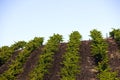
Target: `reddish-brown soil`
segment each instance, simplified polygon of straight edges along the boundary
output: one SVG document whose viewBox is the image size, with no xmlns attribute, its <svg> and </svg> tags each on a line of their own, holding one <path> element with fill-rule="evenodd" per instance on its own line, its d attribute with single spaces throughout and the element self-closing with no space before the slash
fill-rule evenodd
<svg viewBox="0 0 120 80">
<path fill-rule="evenodd" d="M 90 51 L 90 47 L 91 41 L 82 41 L 81 44 L 79 53 L 80 57 L 80 65 L 81 69 L 80 70 L 80 74 L 76 75 L 76 80 L 99 80 L 96 78 L 97 72 L 95 69 L 95 64 L 94 59 L 91 54 Z M 60 68 L 62 67 L 61 63 L 63 59 L 62 60 L 62 55 L 65 53 L 67 45 L 66 43 L 61 43 L 59 47 L 59 49 L 55 54 L 53 58 L 54 58 L 53 64 L 51 68 L 49 70 L 49 74 L 47 74 L 44 76 L 44 80 L 60 80 L 60 74 L 59 76 Z M 110 39 L 107 39 L 108 44 L 109 46 L 108 50 L 109 62 L 110 66 L 112 69 L 112 71 L 117 71 L 118 73 L 118 77 L 120 77 L 120 53 L 118 49 L 118 47 L 114 40 Z M 29 80 L 29 76 L 28 76 L 31 70 L 33 70 L 36 65 L 37 61 L 38 61 L 38 57 L 42 51 L 41 52 L 41 47 L 32 52 L 30 56 L 26 62 L 23 67 L 23 72 L 21 73 L 17 76 L 18 80 Z M 2 71 L 0 67 L 0 69 L 0 74 Z M 7 67 L 8 63 L 6 66 L 3 67 Z"/>
<path fill-rule="evenodd" d="M 16 57 L 20 51 L 15 51 L 9 60 L 4 64 L 0 67 L 0 73 L 1 75 L 4 71 L 8 70 L 9 65 L 12 63 L 12 60 L 15 60 Z"/>
</svg>

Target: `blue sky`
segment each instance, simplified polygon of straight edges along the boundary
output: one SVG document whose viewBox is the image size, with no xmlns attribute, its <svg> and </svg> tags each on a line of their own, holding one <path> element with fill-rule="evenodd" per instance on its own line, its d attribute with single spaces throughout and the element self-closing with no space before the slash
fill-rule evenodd
<svg viewBox="0 0 120 80">
<path fill-rule="evenodd" d="M 40 36 L 45 38 L 45 42 L 48 40 L 49 36 L 53 35 L 53 33 L 58 33 L 62 35 L 63 35 L 65 43 L 67 40 L 68 42 L 68 36 L 72 31 L 76 30 L 80 32 L 83 37 L 83 40 L 89 39 L 90 30 L 94 29 L 94 28 L 99 30 L 103 33 L 104 37 L 110 30 L 111 32 L 111 28 L 120 28 L 120 0 L 0 0 L 0 46 L 9 45 L 14 43 L 14 41 L 16 41 L 23 40 L 28 41 L 32 39 L 36 36 L 38 37 Z"/>
</svg>

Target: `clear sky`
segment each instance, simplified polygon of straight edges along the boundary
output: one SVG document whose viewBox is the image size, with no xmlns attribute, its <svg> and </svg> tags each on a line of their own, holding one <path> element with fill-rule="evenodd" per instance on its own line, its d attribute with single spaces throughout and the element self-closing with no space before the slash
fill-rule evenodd
<svg viewBox="0 0 120 80">
<path fill-rule="evenodd" d="M 64 36 L 64 40 L 67 41 L 68 41 L 68 36 L 72 31 L 76 30 L 80 32 L 83 37 L 83 40 L 89 39 L 90 30 L 94 29 L 95 28 L 99 30 L 103 33 L 104 37 L 110 30 L 111 32 L 111 28 L 120 28 L 120 0 L 0 0 L 0 46 L 13 44 L 15 40 L 16 41 L 23 40 L 28 41 L 32 39 L 36 36 L 38 37 L 40 36 L 45 38 L 45 43 L 47 39 L 48 41 L 49 36 L 52 36 L 54 32 L 55 33 L 58 33 Z"/>
</svg>

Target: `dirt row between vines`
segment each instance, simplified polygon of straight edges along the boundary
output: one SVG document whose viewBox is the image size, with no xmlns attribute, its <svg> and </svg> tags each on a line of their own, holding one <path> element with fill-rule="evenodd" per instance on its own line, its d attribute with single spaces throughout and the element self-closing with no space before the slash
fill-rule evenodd
<svg viewBox="0 0 120 80">
<path fill-rule="evenodd" d="M 82 41 L 81 48 L 80 46 L 80 50 L 79 54 L 80 52 L 81 62 L 80 66 L 81 68 L 80 73 L 77 77 L 77 80 L 97 80 L 96 77 L 96 70 L 93 68 L 95 68 L 95 64 L 92 56 L 90 52 L 90 45 L 91 41 Z"/>
</svg>

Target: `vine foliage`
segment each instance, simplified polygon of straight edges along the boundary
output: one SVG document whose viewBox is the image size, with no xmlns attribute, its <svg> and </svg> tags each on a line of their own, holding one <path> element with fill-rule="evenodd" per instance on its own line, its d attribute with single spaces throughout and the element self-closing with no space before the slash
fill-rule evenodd
<svg viewBox="0 0 120 80">
<path fill-rule="evenodd" d="M 108 56 L 107 52 L 108 54 L 108 47 L 107 43 L 103 38 L 101 32 L 95 29 L 89 32 L 92 33 L 90 35 L 92 39 L 91 47 L 91 51 L 92 55 L 95 59 L 96 65 L 97 65 L 97 69 L 99 72 L 100 73 L 96 76 L 101 80 L 120 80 L 116 77 L 117 75 L 117 73 L 115 72 L 111 72 L 111 68 L 110 68 L 108 63 L 109 61 Z"/>
<path fill-rule="evenodd" d="M 79 74 L 80 70 L 79 62 L 80 58 L 79 53 L 79 48 L 81 43 L 80 42 L 81 37 L 82 37 L 78 31 L 75 31 L 71 33 L 69 37 L 70 37 L 67 47 L 67 49 L 65 50 L 67 50 L 65 54 L 63 56 L 63 60 L 62 64 L 63 66 L 60 73 L 61 75 L 61 80 L 76 80 L 76 75 Z"/>
</svg>

